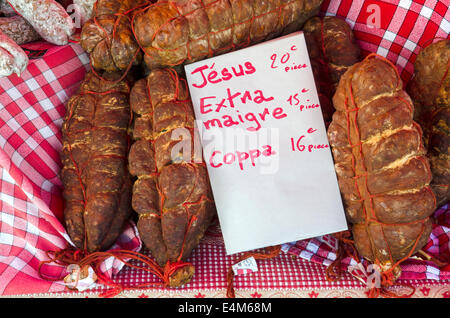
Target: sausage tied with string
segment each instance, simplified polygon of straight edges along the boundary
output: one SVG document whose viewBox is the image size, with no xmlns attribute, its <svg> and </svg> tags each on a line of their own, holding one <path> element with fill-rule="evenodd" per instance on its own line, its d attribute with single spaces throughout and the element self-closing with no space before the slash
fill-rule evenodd
<svg viewBox="0 0 450 318">
<path fill-rule="evenodd" d="M 161 0 L 155 3 L 136 11 L 133 17 L 132 27 L 137 41 L 144 52 L 144 61 L 151 70 L 156 67 L 173 66 L 184 63 L 189 63 L 251 45 L 300 30 L 304 23 L 310 18 L 318 14 L 322 0 L 183 0 Z"/>
<path fill-rule="evenodd" d="M 328 131 L 328 135 L 335 162 L 335 166 L 347 218 L 350 223 L 356 248 L 361 256 L 380 266 L 382 273 L 394 280 L 399 274 L 398 264 L 418 251 L 428 240 L 431 229 L 431 221 L 429 217 L 436 208 L 436 200 L 430 186 L 431 172 L 422 139 L 422 131 L 419 125 L 413 121 L 413 105 L 411 99 L 402 88 L 403 84 L 395 67 L 388 61 L 380 56 L 370 55 L 361 62 L 354 65 L 342 76 L 332 101 L 336 109 Z"/>
<path fill-rule="evenodd" d="M 131 118 L 129 100 L 130 85 L 126 81 L 112 82 L 120 76 L 115 73 L 104 73 L 105 79 L 100 79 L 90 71 L 82 83 L 78 93 L 71 97 L 66 106 L 66 113 L 62 129 L 63 148 L 61 154 L 61 159 L 63 167 L 60 173 L 62 182 L 64 186 L 63 195 L 65 202 L 64 214 L 66 227 L 71 240 L 80 250 L 90 252 L 106 250 L 113 244 L 121 233 L 125 223 L 131 215 L 131 194 L 132 180 L 127 168 L 127 157 L 129 146 L 128 130 Z"/>
<path fill-rule="evenodd" d="M 450 40 L 447 39 L 438 41 L 421 50 L 415 62 L 415 74 L 408 87 L 408 91 L 413 99 L 416 109 L 414 117 L 424 130 L 424 140 L 430 162 L 433 178 L 431 185 L 437 199 L 437 205 L 438 207 L 448 202 L 450 198 L 450 82 Z"/>
</svg>

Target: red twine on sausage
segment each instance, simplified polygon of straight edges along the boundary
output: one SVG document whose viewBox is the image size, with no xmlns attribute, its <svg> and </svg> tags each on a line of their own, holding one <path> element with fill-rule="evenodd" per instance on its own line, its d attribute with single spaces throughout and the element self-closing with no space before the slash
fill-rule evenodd
<svg viewBox="0 0 450 318">
<path fill-rule="evenodd" d="M 43 266 L 47 264 L 54 263 L 59 265 L 68 266 L 74 264 L 82 268 L 87 265 L 91 266 L 98 278 L 98 283 L 111 288 L 98 295 L 101 297 L 113 297 L 124 291 L 148 288 L 165 288 L 170 286 L 170 278 L 180 269 L 186 266 L 191 266 L 190 263 L 178 261 L 176 262 L 167 262 L 163 268 L 160 266 L 150 257 L 141 253 L 127 250 L 115 250 L 104 252 L 99 252 L 89 253 L 85 251 L 69 248 L 59 251 L 48 251 L 47 255 L 49 259 L 40 263 L 38 269 L 38 273 L 41 278 L 48 281 L 62 281 L 64 277 L 54 277 L 43 274 Z M 144 271 L 152 274 L 161 280 L 161 282 L 140 284 L 130 287 L 126 287 L 122 284 L 116 283 L 102 272 L 100 268 L 102 262 L 111 257 L 114 257 L 122 262 L 128 267 Z M 139 266 L 132 263 L 128 260 L 136 260 L 142 262 L 145 266 Z"/>
<path fill-rule="evenodd" d="M 189 205 L 199 203 L 197 202 L 186 202 L 182 205 L 186 210 L 188 217 L 188 222 L 182 248 L 179 256 L 176 262 L 172 262 L 168 261 L 162 268 L 153 258 L 138 252 L 127 250 L 115 250 L 89 253 L 87 250 L 87 242 L 88 240 L 86 230 L 84 233 L 84 245 L 83 249 L 68 248 L 58 251 L 47 251 L 48 260 L 40 262 L 38 269 L 38 274 L 42 279 L 50 281 L 61 281 L 65 277 L 52 277 L 44 273 L 44 265 L 53 263 L 64 266 L 77 265 L 81 268 L 85 266 L 91 266 L 96 274 L 99 283 L 110 288 L 106 291 L 100 294 L 101 297 L 114 297 L 123 291 L 128 290 L 147 288 L 165 288 L 170 286 L 172 277 L 180 270 L 187 267 L 192 267 L 191 263 L 182 261 L 186 237 L 189 231 L 197 219 L 196 215 L 191 215 L 188 209 Z M 154 283 L 146 283 L 140 284 L 130 287 L 126 287 L 122 284 L 115 282 L 101 271 L 101 263 L 110 257 L 114 257 L 129 267 L 144 271 L 155 275 L 162 282 Z M 72 162 L 81 187 L 83 198 L 82 202 L 85 208 L 87 200 L 85 187 L 82 180 L 81 170 L 72 155 L 71 145 L 69 142 L 69 157 Z M 113 88 L 103 92 L 98 92 L 87 90 L 80 93 L 80 95 L 98 95 L 102 96 L 112 93 L 128 93 Z M 178 83 L 178 75 L 171 71 L 171 75 L 176 84 L 175 98 L 178 99 L 179 90 Z M 71 104 L 66 121 L 70 121 L 74 114 L 74 106 Z M 145 266 L 138 266 L 129 261 L 134 260 L 142 262 Z M 165 199 L 161 193 L 161 209 Z M 199 201 L 208 199 L 202 196 Z M 193 194 L 191 193 L 188 198 Z"/>
</svg>

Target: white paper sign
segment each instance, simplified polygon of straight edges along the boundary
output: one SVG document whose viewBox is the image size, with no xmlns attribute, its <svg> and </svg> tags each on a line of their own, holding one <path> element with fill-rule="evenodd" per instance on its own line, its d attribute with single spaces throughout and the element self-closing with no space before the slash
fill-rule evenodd
<svg viewBox="0 0 450 318">
<path fill-rule="evenodd" d="M 186 73 L 202 145 L 227 252 L 229 254 L 270 246 L 340 231 L 347 229 L 345 217 L 318 97 L 314 81 L 303 33 L 299 32 L 281 38 L 185 66 Z"/>
<path fill-rule="evenodd" d="M 235 275 L 244 275 L 258 271 L 258 267 L 256 261 L 254 257 L 250 257 L 246 259 L 245 259 L 238 263 L 233 265 L 232 269 Z"/>
</svg>

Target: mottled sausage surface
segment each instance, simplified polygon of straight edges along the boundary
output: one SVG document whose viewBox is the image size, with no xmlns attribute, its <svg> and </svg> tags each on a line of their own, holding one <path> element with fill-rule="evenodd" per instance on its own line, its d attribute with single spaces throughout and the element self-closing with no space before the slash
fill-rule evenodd
<svg viewBox="0 0 450 318">
<path fill-rule="evenodd" d="M 0 17 L 0 31 L 1 31 L 19 45 L 35 41 L 40 39 L 40 36 L 28 22 L 22 17 L 18 15 L 7 17 Z"/>
<path fill-rule="evenodd" d="M 318 13 L 322 0 L 168 0 L 161 0 L 137 12 L 133 20 L 133 25 L 137 40 L 145 54 L 144 59 L 149 68 L 178 65 L 184 62 L 188 63 L 237 49 L 299 30 L 307 20 Z"/>
<path fill-rule="evenodd" d="M 408 91 L 413 100 L 416 109 L 414 119 L 420 123 L 424 131 L 424 140 L 427 151 L 427 155 L 430 161 L 433 178 L 431 185 L 437 199 L 438 206 L 443 205 L 449 201 L 450 197 L 450 74 L 449 70 L 450 66 L 450 39 L 438 41 L 428 46 L 422 50 L 417 57 L 414 65 L 415 69 L 414 76 L 408 87 Z"/>
<path fill-rule="evenodd" d="M 98 0 L 94 5 L 91 15 L 93 16 L 83 25 L 80 39 L 80 43 L 84 50 L 89 53 L 92 66 L 96 69 L 111 72 L 115 72 L 127 69 L 133 65 L 141 64 L 142 54 L 132 32 L 130 16 L 134 9 L 147 2 L 144 0 L 126 0 L 122 1 L 116 0 Z"/>
<path fill-rule="evenodd" d="M 394 66 L 382 57 L 370 56 L 354 65 L 342 76 L 333 99 L 336 110 L 328 130 L 328 135 L 334 158 L 336 171 L 347 217 L 350 223 L 356 247 L 361 256 L 381 266 L 384 271 L 393 268 L 401 261 L 417 252 L 427 242 L 431 229 L 431 222 L 429 216 L 435 210 L 436 202 L 435 197 L 430 187 L 431 175 L 430 167 L 422 140 L 422 131 L 419 125 L 413 121 L 413 105 L 410 98 L 402 88 L 402 82 Z"/>
<path fill-rule="evenodd" d="M 29 61 L 28 57 L 21 47 L 16 43 L 9 37 L 0 30 L 0 76 L 8 76 L 15 73 L 19 75 L 26 70 Z"/>
<path fill-rule="evenodd" d="M 58 45 L 64 45 L 68 43 L 70 37 L 75 31 L 75 26 L 72 20 L 61 4 L 60 4 L 54 0 L 8 0 L 11 6 L 25 19 L 29 22 L 42 38 L 51 43 Z"/>
<path fill-rule="evenodd" d="M 323 18 L 315 17 L 307 21 L 303 29 L 313 72 L 325 122 L 328 126 L 331 121 L 334 110 L 332 103 L 332 98 L 341 77 L 347 70 L 352 65 L 360 61 L 360 50 L 358 45 L 355 40 L 352 30 L 345 20 L 332 16 L 328 16 Z"/>
</svg>

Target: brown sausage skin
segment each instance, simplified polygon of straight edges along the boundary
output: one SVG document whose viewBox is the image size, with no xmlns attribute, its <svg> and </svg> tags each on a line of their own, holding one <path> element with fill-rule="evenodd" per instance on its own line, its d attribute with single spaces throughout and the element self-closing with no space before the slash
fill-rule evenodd
<svg viewBox="0 0 450 318">
<path fill-rule="evenodd" d="M 323 18 L 315 17 L 307 21 L 303 29 L 316 84 L 319 95 L 322 111 L 327 127 L 331 121 L 334 110 L 332 103 L 332 98 L 341 77 L 350 66 L 360 61 L 360 49 L 356 41 L 351 28 L 345 20 L 332 16 L 328 16 Z"/>
<path fill-rule="evenodd" d="M 98 70 L 103 70 L 109 72 L 115 72 L 125 70 L 133 65 L 139 65 L 142 59 L 142 54 L 135 40 L 130 23 L 130 16 L 133 10 L 147 1 L 143 0 L 128 0 L 124 1 L 114 0 L 98 0 L 94 5 L 92 12 L 92 18 L 85 22 L 83 26 L 80 38 L 80 43 L 84 50 L 89 53 L 92 66 Z"/>
<path fill-rule="evenodd" d="M 413 99 L 416 110 L 414 117 L 416 121 L 420 123 L 424 131 L 424 140 L 430 162 L 433 179 L 431 185 L 437 199 L 437 206 L 441 206 L 448 202 L 450 198 L 450 74 L 449 70 L 450 64 L 450 39 L 438 41 L 421 50 L 415 61 L 415 72 L 413 77 L 408 86 L 408 91 Z"/>
<path fill-rule="evenodd" d="M 431 222 L 429 218 L 436 206 L 435 197 L 430 187 L 431 175 L 430 167 L 422 139 L 422 131 L 419 125 L 413 121 L 413 106 L 410 98 L 402 89 L 402 83 L 394 66 L 383 58 L 373 55 L 354 65 L 342 76 L 333 99 L 336 110 L 328 130 L 328 135 L 334 157 L 336 171 L 348 221 L 352 224 L 351 228 L 357 250 L 365 258 L 380 265 L 385 270 L 393 268 L 401 261 L 414 254 L 426 243 L 431 231 Z"/>
<path fill-rule="evenodd" d="M 165 1 L 161 0 L 137 12 L 133 20 L 133 26 L 137 40 L 144 52 L 144 61 L 150 69 L 192 62 L 240 48 L 299 30 L 307 20 L 318 13 L 322 0 L 218 0 L 175 0 Z"/>
</svg>

